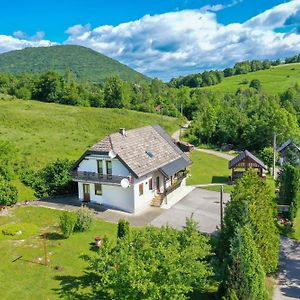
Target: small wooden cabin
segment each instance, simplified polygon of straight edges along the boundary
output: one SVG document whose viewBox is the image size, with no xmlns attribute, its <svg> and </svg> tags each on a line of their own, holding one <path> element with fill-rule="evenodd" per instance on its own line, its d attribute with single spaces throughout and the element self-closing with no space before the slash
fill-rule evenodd
<svg viewBox="0 0 300 300">
<path fill-rule="evenodd" d="M 257 172 L 260 177 L 264 176 L 263 175 L 263 170 L 267 170 L 267 168 L 264 163 L 247 150 L 246 150 L 242 152 L 237 156 L 230 161 L 229 162 L 229 169 L 232 169 L 232 173 L 231 180 L 234 181 L 242 176 L 245 171 L 250 168 L 257 169 Z"/>
</svg>

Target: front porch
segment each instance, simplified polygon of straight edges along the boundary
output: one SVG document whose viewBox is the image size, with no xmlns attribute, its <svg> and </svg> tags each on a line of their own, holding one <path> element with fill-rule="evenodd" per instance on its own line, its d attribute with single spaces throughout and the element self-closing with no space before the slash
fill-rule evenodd
<svg viewBox="0 0 300 300">
<path fill-rule="evenodd" d="M 151 207 L 152 206 L 160 207 L 164 202 L 167 203 L 167 196 L 177 189 L 181 186 L 184 179 L 186 178 L 187 174 L 187 170 L 182 170 L 168 178 L 164 176 L 164 188 L 163 192 L 158 192 L 156 196 L 152 199 L 151 203 Z"/>
</svg>

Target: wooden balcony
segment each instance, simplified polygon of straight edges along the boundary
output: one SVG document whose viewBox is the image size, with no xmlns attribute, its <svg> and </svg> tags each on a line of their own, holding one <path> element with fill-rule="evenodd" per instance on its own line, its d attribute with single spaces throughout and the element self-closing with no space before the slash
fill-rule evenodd
<svg viewBox="0 0 300 300">
<path fill-rule="evenodd" d="M 105 174 L 101 174 L 93 172 L 71 171 L 71 176 L 74 181 L 90 182 L 112 185 L 121 185 L 121 180 L 125 178 L 127 178 L 131 182 L 130 177 L 124 176 L 109 175 Z"/>
</svg>

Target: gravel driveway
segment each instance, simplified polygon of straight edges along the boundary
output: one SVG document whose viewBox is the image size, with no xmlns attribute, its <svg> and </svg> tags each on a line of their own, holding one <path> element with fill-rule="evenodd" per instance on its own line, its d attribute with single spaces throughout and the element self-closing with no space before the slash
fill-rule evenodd
<svg viewBox="0 0 300 300">
<path fill-rule="evenodd" d="M 178 229 L 182 229 L 184 227 L 186 218 L 193 216 L 193 219 L 198 222 L 199 231 L 212 234 L 216 231 L 216 227 L 220 225 L 220 193 L 218 192 L 212 191 L 196 188 L 171 208 L 167 210 L 150 222 L 150 224 L 159 227 L 168 224 L 173 227 Z M 229 194 L 224 194 L 223 202 L 227 202 L 229 199 Z"/>
</svg>

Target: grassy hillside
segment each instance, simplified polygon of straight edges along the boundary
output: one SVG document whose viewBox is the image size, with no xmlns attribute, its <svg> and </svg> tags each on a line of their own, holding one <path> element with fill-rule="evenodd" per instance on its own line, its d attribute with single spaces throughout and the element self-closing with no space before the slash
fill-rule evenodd
<svg viewBox="0 0 300 300">
<path fill-rule="evenodd" d="M 32 167 L 38 168 L 57 158 L 63 158 L 76 159 L 90 146 L 108 134 L 117 131 L 120 127 L 124 127 L 128 129 L 151 124 L 160 124 L 169 132 L 174 132 L 177 128 L 177 119 L 153 114 L 117 109 L 79 107 L 33 101 L 18 100 L 2 95 L 0 98 L 0 139 L 10 141 L 15 144 L 20 154 L 20 160 L 27 160 Z"/>
<path fill-rule="evenodd" d="M 107 76 L 117 74 L 124 80 L 132 82 L 149 81 L 149 78 L 121 63 L 97 52 L 85 47 L 72 45 L 63 45 L 59 46 L 29 48 L 0 54 L 0 71 L 12 73 L 29 72 L 35 73 L 48 71 L 49 70 L 54 70 L 63 74 L 66 70 L 71 70 L 75 75 L 79 81 L 86 81 L 99 82 L 104 80 Z"/>
<path fill-rule="evenodd" d="M 263 91 L 273 94 L 285 91 L 289 87 L 296 83 L 300 84 L 300 63 L 296 63 L 294 64 L 282 65 L 270 68 L 271 69 L 254 72 L 225 78 L 222 83 L 214 86 L 202 88 L 207 90 L 223 92 L 235 92 L 238 88 L 243 87 L 248 87 L 252 79 L 259 79 L 262 84 Z M 248 84 L 242 84 L 243 80 L 248 80 Z"/>
</svg>

